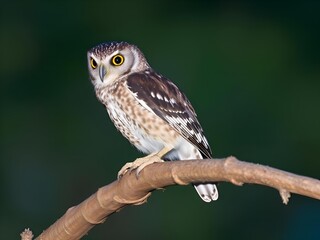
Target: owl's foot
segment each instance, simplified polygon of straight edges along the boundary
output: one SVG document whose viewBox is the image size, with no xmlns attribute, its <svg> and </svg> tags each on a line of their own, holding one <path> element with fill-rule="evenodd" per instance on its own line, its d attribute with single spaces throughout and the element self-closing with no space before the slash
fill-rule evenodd
<svg viewBox="0 0 320 240">
<path fill-rule="evenodd" d="M 163 160 L 161 158 L 170 151 L 173 149 L 164 147 L 160 152 L 154 153 L 142 158 L 137 158 L 135 161 L 126 163 L 120 170 L 118 173 L 118 179 L 119 179 L 126 173 L 135 169 L 137 169 L 136 172 L 136 176 L 138 177 L 142 169 L 151 164 L 157 162 L 163 162 Z"/>
<path fill-rule="evenodd" d="M 152 154 L 142 158 L 137 158 L 135 161 L 126 163 L 121 169 L 118 173 L 118 179 L 120 178 L 126 173 L 135 169 L 137 169 L 136 172 L 136 176 L 138 177 L 142 169 L 151 164 L 157 162 L 163 162 L 163 160 L 156 154 Z"/>
</svg>

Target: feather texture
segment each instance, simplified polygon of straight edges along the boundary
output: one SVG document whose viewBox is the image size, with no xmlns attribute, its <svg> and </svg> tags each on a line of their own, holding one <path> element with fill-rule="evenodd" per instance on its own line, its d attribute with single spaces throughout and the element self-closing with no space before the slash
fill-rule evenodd
<svg viewBox="0 0 320 240">
<path fill-rule="evenodd" d="M 197 148 L 199 149 L 204 158 L 211 158 L 212 153 L 208 142 L 203 133 L 202 127 L 198 121 L 195 111 L 186 96 L 179 90 L 177 86 L 167 79 L 151 70 L 145 70 L 147 71 L 134 73 L 128 76 L 127 81 L 128 88 L 134 93 L 138 101 L 142 102 L 158 116 L 164 120 L 178 132 L 184 138 L 191 143 Z"/>
</svg>

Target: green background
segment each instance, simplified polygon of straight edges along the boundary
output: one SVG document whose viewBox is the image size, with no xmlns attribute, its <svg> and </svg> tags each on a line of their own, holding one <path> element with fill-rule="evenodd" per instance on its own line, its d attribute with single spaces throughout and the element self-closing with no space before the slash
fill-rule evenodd
<svg viewBox="0 0 320 240">
<path fill-rule="evenodd" d="M 97 101 L 87 73 L 86 51 L 102 41 L 122 40 L 138 45 L 154 69 L 171 79 L 186 93 L 195 108 L 216 157 L 235 156 L 242 160 L 268 165 L 303 175 L 320 178 L 320 47 L 320 1 L 241 1 L 142 1 L 6 1 L 1 4 L 0 46 L 1 54 L 1 169 L 0 230 L 2 239 L 19 239 L 19 233 L 28 226 L 38 235 L 64 213 L 70 207 L 79 203 L 102 186 L 115 180 L 117 172 L 125 163 L 141 156 L 115 129 L 103 107 Z M 309 198 L 293 195 L 288 206 L 283 205 L 277 190 L 248 184 L 240 188 L 227 183 L 220 183 L 220 199 L 212 204 L 204 204 L 191 186 L 176 186 L 153 193 L 147 204 L 137 207 L 128 207 L 108 218 L 105 223 L 94 228 L 84 239 L 320 239 L 320 202 Z"/>
</svg>

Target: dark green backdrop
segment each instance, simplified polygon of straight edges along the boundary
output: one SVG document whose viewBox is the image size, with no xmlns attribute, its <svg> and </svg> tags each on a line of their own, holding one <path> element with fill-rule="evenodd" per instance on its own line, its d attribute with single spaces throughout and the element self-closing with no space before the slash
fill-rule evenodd
<svg viewBox="0 0 320 240">
<path fill-rule="evenodd" d="M 114 40 L 124 40 L 138 45 L 145 54 L 153 68 L 173 80 L 187 95 L 195 107 L 208 139 L 212 146 L 215 158 L 234 155 L 242 160 L 264 164 L 301 174 L 320 178 L 320 60 L 319 56 L 320 28 L 320 1 L 283 2 L 255 1 L 240 2 L 188 1 L 142 1 L 114 1 L 6 1 L 1 3 L 0 47 L 1 51 L 1 199 L 0 230 L 2 239 L 18 239 L 20 231 L 29 226 L 37 235 L 57 219 L 70 207 L 79 203 L 100 187 L 115 180 L 117 172 L 125 162 L 130 161 L 141 155 L 115 130 L 104 109 L 96 99 L 87 74 L 86 51 L 100 42 Z M 226 183 L 220 183 L 220 200 L 212 204 L 206 204 L 200 200 L 192 187 L 171 187 L 164 191 L 154 192 L 148 203 L 139 207 L 130 207 L 110 217 L 105 224 L 95 227 L 84 239 L 320 239 L 320 202 L 309 198 L 293 195 L 288 206 L 283 205 L 277 191 L 265 187 L 246 185 L 240 188 Z"/>
</svg>

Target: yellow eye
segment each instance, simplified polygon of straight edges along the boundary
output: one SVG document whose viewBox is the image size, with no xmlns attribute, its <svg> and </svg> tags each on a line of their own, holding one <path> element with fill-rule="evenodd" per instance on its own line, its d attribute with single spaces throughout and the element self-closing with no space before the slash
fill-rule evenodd
<svg viewBox="0 0 320 240">
<path fill-rule="evenodd" d="M 90 61 L 90 66 L 93 68 L 91 69 L 96 69 L 97 67 L 97 63 L 91 56 Z"/>
<path fill-rule="evenodd" d="M 124 57 L 120 54 L 116 54 L 118 55 L 113 56 L 111 60 L 111 62 L 114 66 L 118 66 L 122 65 L 124 61 Z"/>
</svg>

